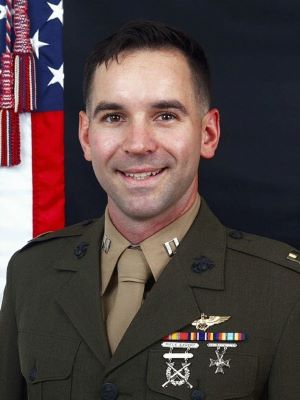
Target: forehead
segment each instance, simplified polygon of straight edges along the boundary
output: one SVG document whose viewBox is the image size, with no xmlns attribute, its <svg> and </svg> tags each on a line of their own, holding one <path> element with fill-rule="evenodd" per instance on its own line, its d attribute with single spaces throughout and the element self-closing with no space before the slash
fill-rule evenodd
<svg viewBox="0 0 300 400">
<path fill-rule="evenodd" d="M 195 90 L 190 67 L 186 58 L 180 51 L 169 49 L 158 50 L 144 49 L 131 52 L 127 52 L 119 55 L 118 60 L 111 60 L 106 67 L 104 63 L 96 68 L 92 82 L 90 99 L 91 103 L 105 100 L 135 99 L 140 102 L 148 98 L 150 101 L 152 96 L 155 100 L 160 97 L 189 96 L 195 96 Z"/>
</svg>

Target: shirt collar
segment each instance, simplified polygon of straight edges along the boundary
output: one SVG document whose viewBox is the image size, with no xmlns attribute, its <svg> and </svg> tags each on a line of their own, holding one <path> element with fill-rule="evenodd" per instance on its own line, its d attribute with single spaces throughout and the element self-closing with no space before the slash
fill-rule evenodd
<svg viewBox="0 0 300 400">
<path fill-rule="evenodd" d="M 105 213 L 104 235 L 104 239 L 102 244 L 101 259 L 101 269 L 102 293 L 103 295 L 109 283 L 113 273 L 115 267 L 120 256 L 129 245 L 130 247 L 130 242 L 118 231 L 112 223 L 110 219 L 107 206 L 106 208 Z M 109 241 L 107 244 L 108 250 L 109 251 L 105 251 L 105 245 L 104 240 Z"/>
<path fill-rule="evenodd" d="M 200 197 L 198 194 L 197 198 L 189 210 L 173 222 L 143 241 L 140 246 L 149 265 L 156 282 L 169 260 L 170 260 L 170 256 L 167 251 L 165 244 L 176 239 L 178 240 L 179 244 L 191 226 L 200 208 Z M 173 242 L 171 247 L 174 249 L 174 253 L 177 252 Z"/>
<path fill-rule="evenodd" d="M 177 219 L 139 244 L 147 261 L 156 282 L 169 260 L 170 256 L 167 251 L 165 243 L 169 243 L 173 249 L 174 254 L 176 250 L 176 246 L 173 241 L 176 237 L 180 245 L 180 243 L 191 226 L 199 210 L 201 201 L 199 193 L 191 208 L 185 213 Z M 127 247 L 132 245 L 114 226 L 109 217 L 108 208 L 106 208 L 105 215 L 105 220 L 104 237 L 101 254 L 101 267 L 102 295 L 104 294 L 108 286 L 118 260 L 121 255 Z"/>
</svg>

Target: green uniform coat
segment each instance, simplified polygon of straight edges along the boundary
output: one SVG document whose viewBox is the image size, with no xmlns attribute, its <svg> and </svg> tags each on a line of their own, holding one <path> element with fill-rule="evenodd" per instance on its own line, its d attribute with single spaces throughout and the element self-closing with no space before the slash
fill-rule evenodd
<svg viewBox="0 0 300 400">
<path fill-rule="evenodd" d="M 107 342 L 106 331 L 101 311 L 99 262 L 103 228 L 103 219 L 82 223 L 35 239 L 13 256 L 8 267 L 7 282 L 0 317 L 0 400 L 112 400 L 116 399 L 155 400 L 179 399 L 210 400 L 241 399 L 246 400 L 296 400 L 300 398 L 300 284 L 300 263 L 287 260 L 288 253 L 293 250 L 288 245 L 252 235 L 228 230 L 222 226 L 203 201 L 199 214 L 177 251 L 152 289 L 126 333 L 115 354 L 111 357 Z M 199 342 L 199 348 L 189 350 L 193 355 L 187 368 L 182 368 L 184 360 L 175 360 L 172 370 L 163 356 L 170 349 L 162 347 L 163 337 L 171 333 L 196 331 L 193 321 L 200 318 L 201 313 L 211 316 L 231 316 L 230 320 L 209 328 L 209 332 L 244 332 L 247 336 L 247 340 L 227 349 L 223 359 L 231 365 L 223 367 L 223 373 L 216 373 L 216 366 L 210 366 L 211 360 L 217 360 L 216 348 L 208 347 L 206 342 Z"/>
</svg>

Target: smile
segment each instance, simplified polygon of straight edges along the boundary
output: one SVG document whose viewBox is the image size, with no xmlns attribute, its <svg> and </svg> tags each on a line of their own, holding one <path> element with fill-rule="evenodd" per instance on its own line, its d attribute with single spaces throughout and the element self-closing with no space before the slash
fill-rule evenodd
<svg viewBox="0 0 300 400">
<path fill-rule="evenodd" d="M 138 180 L 143 180 L 149 177 L 154 176 L 155 176 L 161 172 L 161 169 L 158 170 L 146 172 L 134 173 L 128 173 L 124 172 L 124 174 L 127 178 L 128 177 Z"/>
</svg>

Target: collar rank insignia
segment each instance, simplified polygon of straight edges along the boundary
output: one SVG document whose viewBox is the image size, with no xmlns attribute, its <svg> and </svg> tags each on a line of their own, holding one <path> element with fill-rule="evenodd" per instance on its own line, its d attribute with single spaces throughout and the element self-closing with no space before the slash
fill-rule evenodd
<svg viewBox="0 0 300 400">
<path fill-rule="evenodd" d="M 222 323 L 230 319 L 232 317 L 230 316 L 208 316 L 203 313 L 201 314 L 201 318 L 192 322 L 192 325 L 196 327 L 197 330 L 200 330 L 205 332 L 207 329 L 214 325 Z"/>
</svg>

